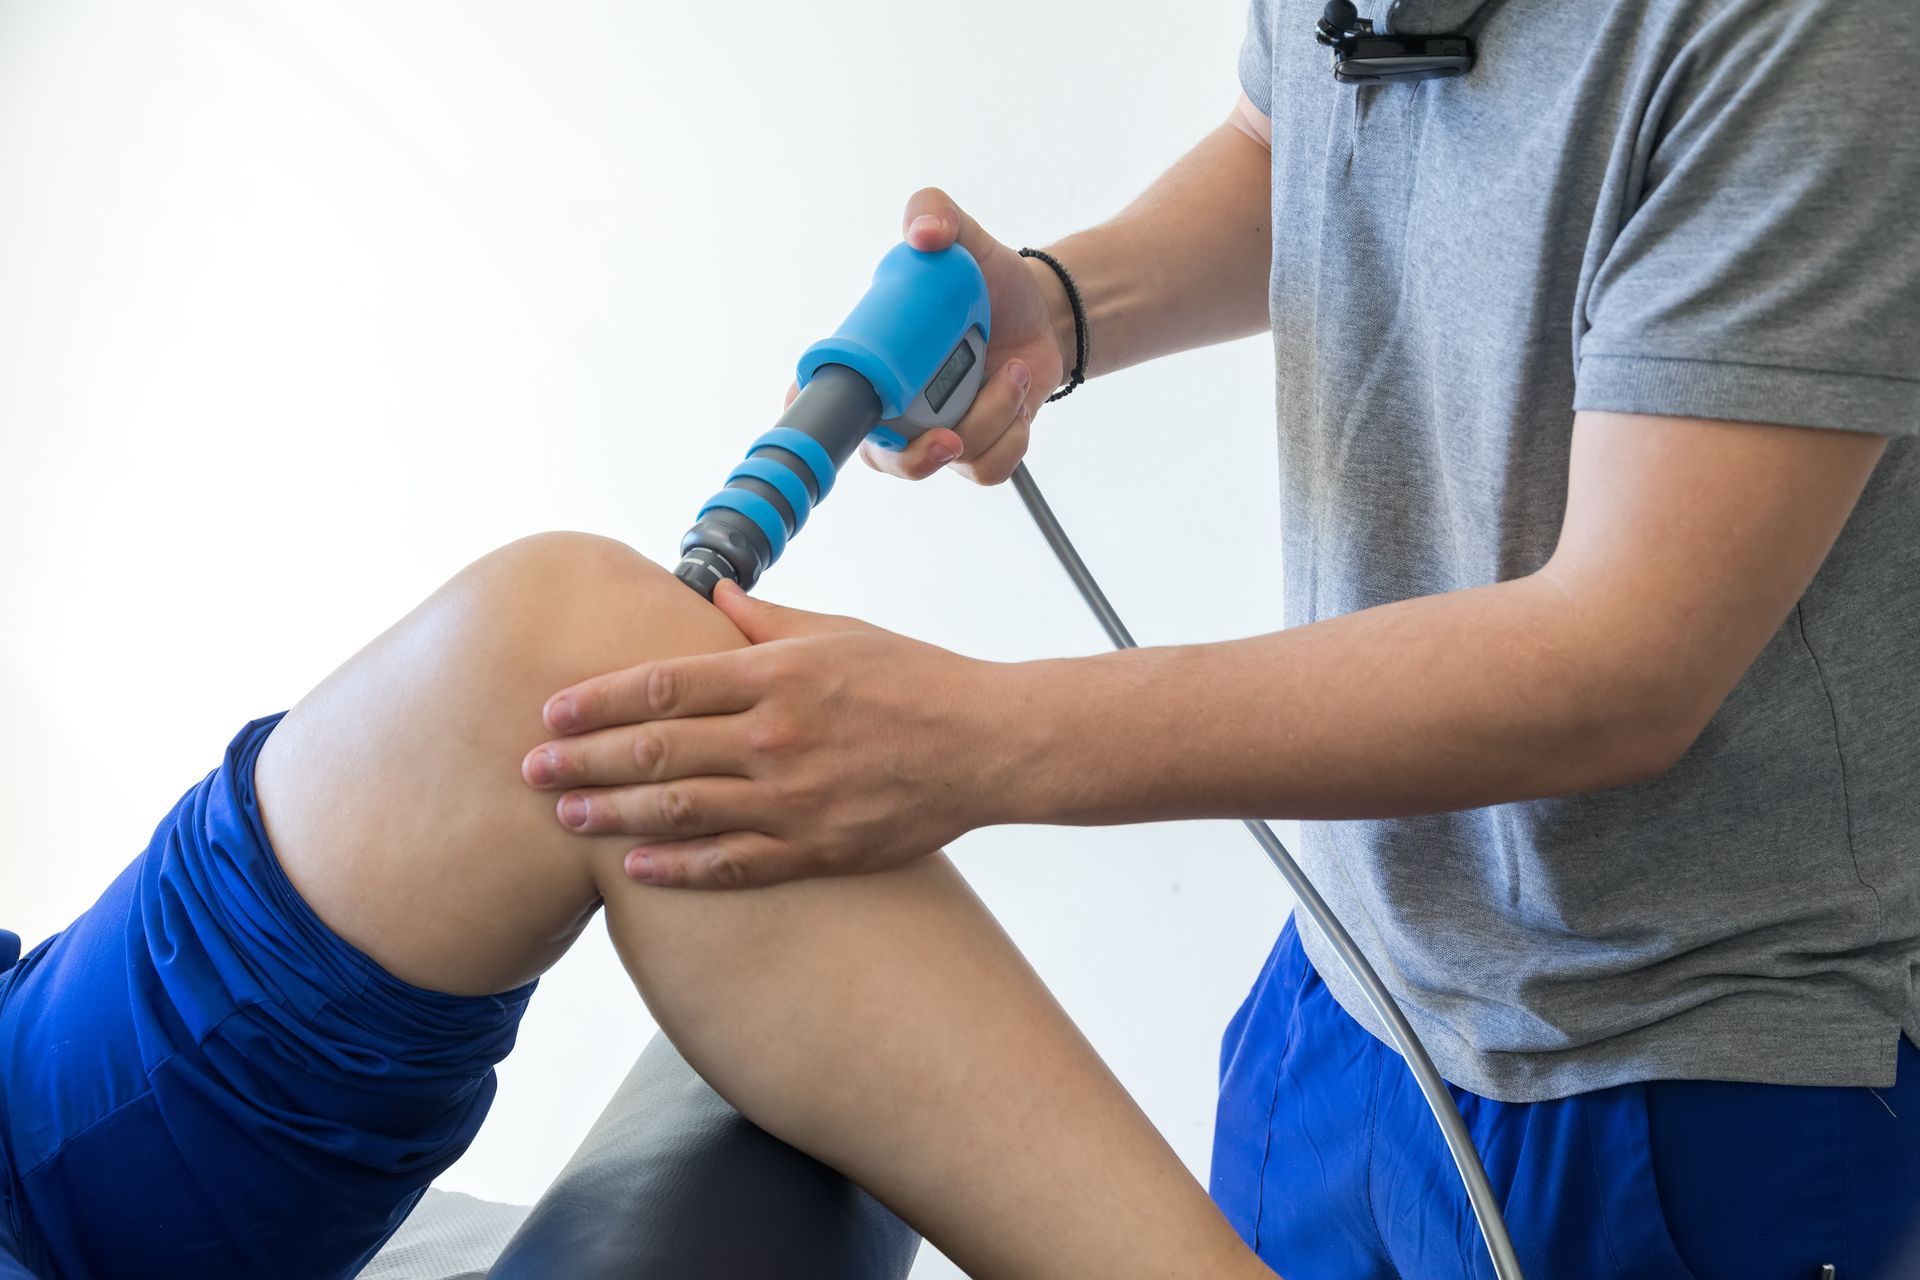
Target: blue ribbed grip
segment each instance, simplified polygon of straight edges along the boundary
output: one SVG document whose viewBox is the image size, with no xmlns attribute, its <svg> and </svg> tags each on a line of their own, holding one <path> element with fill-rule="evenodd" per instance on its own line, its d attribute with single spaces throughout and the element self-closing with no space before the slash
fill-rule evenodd
<svg viewBox="0 0 1920 1280">
<path fill-rule="evenodd" d="M 788 536 L 796 535 L 804 526 L 811 507 L 811 501 L 806 484 L 786 465 L 772 459 L 750 455 L 727 476 L 729 486 L 735 479 L 749 478 L 761 481 L 776 490 L 785 501 L 793 514 L 792 526 Z"/>
<path fill-rule="evenodd" d="M 746 458 L 729 473 L 727 486 L 700 507 L 696 520 L 721 507 L 749 518 L 765 537 L 770 549 L 767 565 L 779 559 L 790 537 L 803 527 L 813 506 L 830 493 L 837 471 L 831 456 L 819 441 L 797 429 L 776 426 L 762 434 L 750 447 Z M 754 479 L 769 486 L 782 497 L 793 514 L 791 528 L 773 501 L 736 483 L 742 479 Z M 807 483 L 786 462 L 760 455 L 767 447 L 784 450 L 806 468 L 818 497 L 811 497 Z"/>
<path fill-rule="evenodd" d="M 770 501 L 745 489 L 729 487 L 716 494 L 701 507 L 698 516 L 703 516 L 718 508 L 727 508 L 746 516 L 766 535 L 771 548 L 769 563 L 776 561 L 783 552 L 787 539 L 784 523 L 778 511 Z"/>
<path fill-rule="evenodd" d="M 815 504 L 825 499 L 833 485 L 837 471 L 832 458 L 824 447 L 812 437 L 796 429 L 785 427 L 774 427 L 762 434 L 749 449 L 747 456 L 751 458 L 761 449 L 769 446 L 780 448 L 797 457 L 807 466 L 815 482 L 814 487 L 818 494 Z"/>
</svg>

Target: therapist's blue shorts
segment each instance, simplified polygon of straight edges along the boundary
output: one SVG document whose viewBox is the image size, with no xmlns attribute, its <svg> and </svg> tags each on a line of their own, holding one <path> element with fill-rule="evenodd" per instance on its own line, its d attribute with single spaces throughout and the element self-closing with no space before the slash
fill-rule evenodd
<svg viewBox="0 0 1920 1280">
<path fill-rule="evenodd" d="M 328 929 L 296 893 L 269 847 L 253 790 L 253 762 L 279 717 L 250 723 L 232 743 L 222 766 L 184 796 L 145 849 L 81 918 L 0 975 L 0 1277 L 9 1277 L 8 1236 L 19 1262 L 41 1280 L 207 1280 L 352 1276 L 404 1218 L 429 1182 L 468 1147 L 495 1093 L 494 1067 L 510 1050 L 532 986 L 490 998 L 452 997 L 399 982 Z"/>
<path fill-rule="evenodd" d="M 1902 1041 L 1897 1085 L 1880 1090 L 1692 1082 L 1636 1083 L 1540 1104 L 1504 1104 L 1453 1089 L 1499 1195 L 1528 1280 L 1818 1280 L 1822 1264 L 1835 1265 L 1837 1280 L 1920 1279 L 1920 1051 Z M 1289 1280 L 1446 1280 L 1493 1275 L 1469 1205 L 1423 1098 L 1402 1060 L 1344 1012 L 1308 963 L 1290 921 L 1253 991 L 1225 1036 L 1211 1191 L 1241 1236 Z"/>
</svg>

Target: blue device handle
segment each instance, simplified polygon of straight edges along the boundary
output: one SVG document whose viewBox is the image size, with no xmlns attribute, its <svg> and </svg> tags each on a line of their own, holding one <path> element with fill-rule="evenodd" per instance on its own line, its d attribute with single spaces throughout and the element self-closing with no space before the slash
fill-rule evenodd
<svg viewBox="0 0 1920 1280">
<path fill-rule="evenodd" d="M 978 329 L 983 340 L 990 335 L 990 309 L 984 276 L 970 253 L 957 244 L 935 252 L 921 251 L 902 241 L 883 257 L 864 296 L 831 336 L 811 345 L 798 361 L 797 382 L 804 389 L 822 365 L 841 364 L 864 375 L 879 397 L 883 420 L 903 417 L 970 329 Z"/>
<path fill-rule="evenodd" d="M 898 448 L 925 427 L 956 422 L 979 389 L 991 313 L 984 278 L 972 256 L 957 244 L 936 252 L 918 251 L 903 241 L 882 257 L 867 291 L 831 336 L 810 346 L 798 362 L 799 393 L 775 427 L 755 441 L 745 461 L 731 472 L 723 489 L 704 504 L 684 541 L 677 575 L 708 597 L 721 578 L 731 578 L 749 590 L 805 523 L 810 512 L 830 490 L 840 467 L 868 433 L 884 447 Z"/>
</svg>

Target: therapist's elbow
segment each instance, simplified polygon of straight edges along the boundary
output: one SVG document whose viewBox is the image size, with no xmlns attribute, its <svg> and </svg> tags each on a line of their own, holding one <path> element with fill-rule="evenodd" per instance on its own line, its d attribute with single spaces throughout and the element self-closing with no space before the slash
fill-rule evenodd
<svg viewBox="0 0 1920 1280">
<path fill-rule="evenodd" d="M 1725 645 L 1713 643 L 1713 631 L 1679 616 L 1651 615 L 1644 595 L 1556 571 L 1551 566 L 1529 579 L 1524 589 L 1537 590 L 1536 647 L 1541 663 L 1532 667 L 1538 707 L 1554 722 L 1534 757 L 1550 773 L 1558 763 L 1561 776 L 1546 782 L 1560 796 L 1646 784 L 1668 773 L 1695 748 L 1743 672 L 1730 667 Z"/>
<path fill-rule="evenodd" d="M 1635 786 L 1653 782 L 1673 769 L 1694 745 L 1705 727 L 1675 723 L 1638 723 L 1623 731 L 1624 741 L 1618 750 L 1609 787 Z"/>
<path fill-rule="evenodd" d="M 1725 692 L 1700 688 L 1696 682 L 1642 671 L 1628 676 L 1607 689 L 1604 708 L 1596 708 L 1586 761 L 1595 774 L 1588 790 L 1603 790 L 1649 783 L 1668 773 L 1695 747 L 1724 698 Z"/>
</svg>

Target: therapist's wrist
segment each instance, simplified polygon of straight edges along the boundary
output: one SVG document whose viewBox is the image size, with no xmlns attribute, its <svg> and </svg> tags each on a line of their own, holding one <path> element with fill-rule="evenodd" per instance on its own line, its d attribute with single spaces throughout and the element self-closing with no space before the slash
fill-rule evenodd
<svg viewBox="0 0 1920 1280">
<path fill-rule="evenodd" d="M 972 826 L 1067 822 L 1079 803 L 1075 779 L 1085 773 L 1064 708 L 1072 703 L 1072 686 L 1080 663 L 1070 659 L 989 664 L 976 737 L 985 767 L 979 771 L 975 794 L 978 810 Z"/>
<path fill-rule="evenodd" d="M 1059 353 L 1063 384 L 1076 365 L 1078 336 L 1072 304 L 1060 275 L 1044 261 L 1035 257 L 1024 257 L 1022 261 L 1032 276 L 1044 302 L 1048 319 L 1048 329 Z"/>
</svg>

